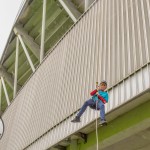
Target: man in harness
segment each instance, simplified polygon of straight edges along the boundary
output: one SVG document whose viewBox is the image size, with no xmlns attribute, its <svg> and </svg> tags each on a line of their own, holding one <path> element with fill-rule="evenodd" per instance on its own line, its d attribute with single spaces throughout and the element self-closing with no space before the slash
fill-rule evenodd
<svg viewBox="0 0 150 150">
<path fill-rule="evenodd" d="M 93 109 L 96 109 L 96 102 L 97 104 L 97 110 L 100 110 L 100 125 L 107 125 L 107 122 L 105 118 L 105 103 L 109 102 L 108 101 L 108 93 L 105 91 L 107 87 L 107 82 L 105 81 L 101 81 L 100 85 L 98 86 L 96 86 L 98 87 L 89 94 L 92 96 L 92 97 L 84 103 L 76 117 L 71 121 L 71 122 L 75 123 L 80 122 L 80 118 L 87 108 L 87 106 L 88 106 Z"/>
</svg>

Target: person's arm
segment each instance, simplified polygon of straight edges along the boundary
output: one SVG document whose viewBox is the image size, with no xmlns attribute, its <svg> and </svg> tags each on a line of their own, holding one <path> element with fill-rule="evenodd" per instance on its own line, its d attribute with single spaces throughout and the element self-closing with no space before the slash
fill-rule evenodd
<svg viewBox="0 0 150 150">
<path fill-rule="evenodd" d="M 97 93 L 97 89 L 96 89 L 91 92 L 90 93 L 91 96 L 95 95 Z"/>
<path fill-rule="evenodd" d="M 98 99 L 100 99 L 104 104 L 108 102 L 102 97 L 103 96 L 98 95 Z"/>
<path fill-rule="evenodd" d="M 103 93 L 103 96 L 102 96 L 98 94 L 98 97 L 104 104 L 107 103 L 109 98 L 108 97 L 108 93 L 106 91 L 104 95 Z"/>
</svg>

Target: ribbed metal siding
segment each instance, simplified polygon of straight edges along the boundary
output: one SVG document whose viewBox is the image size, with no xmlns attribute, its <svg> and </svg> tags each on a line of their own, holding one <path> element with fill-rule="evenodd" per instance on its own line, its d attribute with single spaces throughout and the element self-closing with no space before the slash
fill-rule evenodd
<svg viewBox="0 0 150 150">
<path fill-rule="evenodd" d="M 111 101 L 107 104 L 106 105 L 106 111 L 107 113 L 112 110 L 119 106 L 121 104 L 123 104 L 135 97 L 138 94 L 143 92 L 147 89 L 150 88 L 150 64 L 148 65 L 146 65 L 138 71 L 133 74 L 121 82 L 119 83 L 108 91 Z M 39 150 L 44 149 L 42 150 L 49 148 L 54 145 L 66 138 L 73 133 L 77 131 L 85 126 L 89 123 L 90 123 L 95 119 L 96 119 L 99 114 L 99 112 L 94 111 L 89 108 L 87 110 L 81 119 L 83 121 L 79 124 L 74 124 L 70 122 L 73 118 L 75 116 L 72 116 L 67 119 L 63 122 L 47 133 L 42 136 L 44 137 L 42 137 L 33 143 L 31 143 L 33 144 L 26 149 L 28 150 Z"/>
<path fill-rule="evenodd" d="M 149 62 L 150 52 L 150 29 L 150 0 L 99 0 L 83 17 L 72 29 L 56 47 L 54 51 L 48 56 L 44 62 L 38 69 L 16 98 L 12 105 L 8 109 L 3 116 L 3 120 L 6 125 L 5 133 L 3 138 L 0 142 L 0 146 L 7 150 L 13 150 L 22 149 L 38 138 L 38 137 L 77 110 L 89 96 L 89 92 L 95 87 L 95 82 L 104 79 L 108 81 L 108 86 L 110 87 L 122 80 L 124 82 L 117 85 L 118 88 L 114 88 L 109 91 L 110 97 L 110 101 L 106 108 L 107 112 L 126 101 L 136 93 L 137 94 L 149 87 L 150 84 L 146 82 L 145 76 L 149 77 L 149 74 L 143 75 L 141 68 L 139 77 L 134 78 L 130 77 L 126 80 L 123 79 L 140 68 L 145 64 Z M 83 117 L 82 123 L 70 128 L 70 118 L 57 127 L 51 131 L 53 133 L 47 136 L 52 140 L 50 145 L 49 138 L 45 144 L 48 146 L 52 145 L 63 138 L 90 122 L 95 118 L 95 112 L 88 109 L 85 115 L 90 117 Z M 33 144 L 34 149 L 38 149 L 39 145 L 35 148 Z M 64 127 L 68 130 L 64 132 Z M 132 83 L 137 84 L 135 87 Z M 59 134 L 59 129 L 62 134 Z"/>
</svg>

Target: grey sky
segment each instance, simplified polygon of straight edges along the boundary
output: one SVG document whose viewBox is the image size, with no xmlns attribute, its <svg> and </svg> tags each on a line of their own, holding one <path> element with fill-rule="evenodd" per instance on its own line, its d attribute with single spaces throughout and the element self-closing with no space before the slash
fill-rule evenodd
<svg viewBox="0 0 150 150">
<path fill-rule="evenodd" d="M 8 38 L 13 25 L 16 18 L 16 16 L 18 13 L 20 7 L 25 0 L 1 0 L 0 3 L 0 59 L 3 52 Z"/>
</svg>

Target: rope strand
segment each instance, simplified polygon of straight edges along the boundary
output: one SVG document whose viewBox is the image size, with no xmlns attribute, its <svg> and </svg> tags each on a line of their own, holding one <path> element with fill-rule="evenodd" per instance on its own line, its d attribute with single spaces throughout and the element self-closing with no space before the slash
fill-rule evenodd
<svg viewBox="0 0 150 150">
<path fill-rule="evenodd" d="M 96 138 L 97 146 L 97 150 L 99 149 L 98 144 L 98 128 L 97 121 L 98 115 L 97 117 L 97 110 L 96 112 Z M 96 111 L 97 109 L 97 107 L 98 101 L 96 101 Z"/>
<path fill-rule="evenodd" d="M 98 150 L 99 149 L 98 144 L 98 131 L 97 120 L 98 116 L 97 113 L 97 109 L 98 101 L 96 101 L 96 144 L 97 142 L 96 146 L 97 144 L 96 148 L 97 146 L 96 150 Z M 98 88 L 98 82 L 96 82 L 96 88 Z"/>
</svg>

